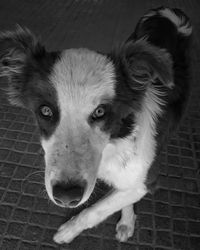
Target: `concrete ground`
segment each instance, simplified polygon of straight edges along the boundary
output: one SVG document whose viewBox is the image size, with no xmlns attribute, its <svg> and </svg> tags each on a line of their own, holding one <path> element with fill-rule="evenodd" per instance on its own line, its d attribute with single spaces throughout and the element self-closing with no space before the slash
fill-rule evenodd
<svg viewBox="0 0 200 250">
<path fill-rule="evenodd" d="M 188 112 L 176 136 L 172 138 L 169 144 L 163 152 L 159 179 L 160 189 L 153 195 L 148 195 L 137 204 L 138 219 L 136 223 L 136 230 L 134 236 L 126 243 L 118 243 L 115 239 L 115 225 L 119 217 L 119 212 L 94 229 L 85 231 L 69 245 L 58 246 L 52 241 L 52 237 L 58 227 L 70 217 L 74 211 L 60 209 L 49 202 L 44 191 L 43 176 L 44 165 L 43 160 L 43 154 L 39 142 L 37 128 L 32 114 L 27 110 L 10 106 L 5 99 L 5 95 L 2 90 L 6 85 L 5 81 L 0 81 L 0 250 L 58 249 L 79 250 L 127 250 L 131 249 L 144 250 L 179 249 L 200 250 L 200 98 L 200 4 L 198 0 L 183 1 L 129 0 L 48 0 L 44 1 L 18 0 L 0 0 L 0 30 L 13 29 L 16 23 L 29 28 L 41 37 L 41 41 L 51 50 L 75 47 L 86 47 L 107 52 L 116 44 L 123 42 L 133 30 L 138 19 L 146 10 L 159 5 L 181 7 L 190 17 L 194 27 L 194 38 L 192 60 L 193 90 Z M 104 192 L 101 185 L 96 192 L 100 195 Z M 42 171 L 32 175 L 35 171 Z"/>
</svg>

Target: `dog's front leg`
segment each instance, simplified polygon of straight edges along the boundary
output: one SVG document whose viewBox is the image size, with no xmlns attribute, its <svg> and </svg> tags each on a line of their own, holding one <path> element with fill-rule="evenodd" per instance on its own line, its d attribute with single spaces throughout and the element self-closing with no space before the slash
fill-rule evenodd
<svg viewBox="0 0 200 250">
<path fill-rule="evenodd" d="M 127 241 L 127 239 L 131 237 L 133 235 L 135 226 L 136 216 L 134 212 L 133 206 L 132 204 L 123 208 L 122 209 L 121 213 L 121 217 L 116 226 L 116 237 L 118 241 L 123 242 Z"/>
<path fill-rule="evenodd" d="M 99 201 L 91 207 L 84 210 L 78 215 L 67 222 L 61 226 L 57 232 L 54 237 L 54 241 L 58 243 L 69 243 L 84 230 L 95 226 L 106 219 L 109 216 L 127 206 L 138 201 L 147 193 L 146 189 L 143 185 L 142 187 L 132 190 L 121 191 L 117 190 L 113 191 L 103 199 Z"/>
</svg>

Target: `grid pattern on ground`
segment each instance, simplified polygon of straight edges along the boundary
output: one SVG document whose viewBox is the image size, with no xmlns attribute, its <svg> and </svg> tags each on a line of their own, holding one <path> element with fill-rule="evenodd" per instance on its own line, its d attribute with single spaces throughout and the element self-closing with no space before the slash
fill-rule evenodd
<svg viewBox="0 0 200 250">
<path fill-rule="evenodd" d="M 163 152 L 159 179 L 160 189 L 153 195 L 148 195 L 137 204 L 138 217 L 134 236 L 126 243 L 118 243 L 115 239 L 115 225 L 119 217 L 119 213 L 112 216 L 96 228 L 85 231 L 74 241 L 69 245 L 58 246 L 53 242 L 52 237 L 58 227 L 70 217 L 74 212 L 58 208 L 48 201 L 44 191 L 43 176 L 44 165 L 43 158 L 43 152 L 39 143 L 38 131 L 32 114 L 27 110 L 10 106 L 6 100 L 2 90 L 6 85 L 2 79 L 0 83 L 0 250 L 27 249 L 47 249 L 96 250 L 100 249 L 109 250 L 123 250 L 134 249 L 139 250 L 150 249 L 181 249 L 196 250 L 200 249 L 200 100 L 200 86 L 199 82 L 200 76 L 200 34 L 199 23 L 200 4 L 198 0 L 183 1 L 159 1 L 159 5 L 169 6 L 182 8 L 191 18 L 194 26 L 194 38 L 192 58 L 193 91 L 187 115 L 175 137 L 173 137 Z M 0 7 L 0 30 L 12 29 L 16 23 L 28 27 L 37 34 L 41 34 L 41 39 L 50 50 L 81 46 L 104 51 L 109 51 L 113 45 L 124 41 L 132 31 L 138 19 L 147 10 L 158 5 L 157 1 L 111 0 L 87 0 L 27 1 L 1 0 Z"/>
</svg>

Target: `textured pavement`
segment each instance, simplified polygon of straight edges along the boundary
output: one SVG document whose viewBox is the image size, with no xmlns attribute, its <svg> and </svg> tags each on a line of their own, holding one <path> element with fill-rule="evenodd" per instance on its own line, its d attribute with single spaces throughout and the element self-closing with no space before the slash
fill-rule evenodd
<svg viewBox="0 0 200 250">
<path fill-rule="evenodd" d="M 137 204 L 137 218 L 135 234 L 127 243 L 118 243 L 115 239 L 115 225 L 120 216 L 118 212 L 96 228 L 85 231 L 69 245 L 58 246 L 52 241 L 52 237 L 58 227 L 73 214 L 79 212 L 58 208 L 49 201 L 44 190 L 43 175 L 44 166 L 43 157 L 43 152 L 40 146 L 37 128 L 32 114 L 27 110 L 11 106 L 7 103 L 3 89 L 7 86 L 3 78 L 0 82 L 0 250 L 60 249 L 73 250 L 130 250 L 173 249 L 200 250 L 200 244 L 200 2 L 196 0 L 185 1 L 115 0 L 88 0 L 80 1 L 48 0 L 44 1 L 18 0 L 0 0 L 0 30 L 13 29 L 16 23 L 28 27 L 37 34 L 41 36 L 41 40 L 49 50 L 54 50 L 73 47 L 86 47 L 107 52 L 115 45 L 125 40 L 133 30 L 138 19 L 148 9 L 162 5 L 182 8 L 191 18 L 194 28 L 194 38 L 192 56 L 192 81 L 193 89 L 187 114 L 177 133 L 163 151 L 159 179 L 160 189 L 153 195 L 148 195 Z M 104 193 L 104 186 L 100 185 L 97 189 L 96 199 Z"/>
</svg>

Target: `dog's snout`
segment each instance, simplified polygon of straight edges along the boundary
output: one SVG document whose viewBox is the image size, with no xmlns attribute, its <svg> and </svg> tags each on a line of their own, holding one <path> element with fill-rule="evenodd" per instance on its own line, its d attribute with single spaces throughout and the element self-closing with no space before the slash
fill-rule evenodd
<svg viewBox="0 0 200 250">
<path fill-rule="evenodd" d="M 85 187 L 85 182 L 71 182 L 67 183 L 63 182 L 57 182 L 53 187 L 53 195 L 54 199 L 58 205 L 69 207 L 72 207 L 78 205 L 78 204 L 81 200 L 83 196 Z"/>
</svg>

